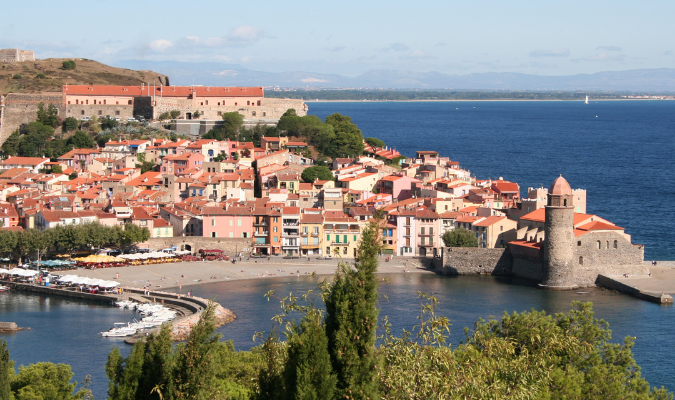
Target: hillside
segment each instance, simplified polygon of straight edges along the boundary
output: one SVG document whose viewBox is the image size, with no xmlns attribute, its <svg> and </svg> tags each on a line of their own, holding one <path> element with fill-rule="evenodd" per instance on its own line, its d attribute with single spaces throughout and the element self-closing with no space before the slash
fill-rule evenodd
<svg viewBox="0 0 675 400">
<path fill-rule="evenodd" d="M 0 63 L 0 94 L 19 93 L 60 92 L 63 85 L 68 84 L 84 85 L 88 84 L 103 85 L 140 85 L 144 83 L 152 85 L 154 80 L 159 84 L 169 85 L 168 76 L 149 71 L 139 71 L 113 67 L 89 59 L 73 59 L 76 64 L 76 69 L 63 70 L 63 62 L 71 59 L 43 59 L 31 62 L 11 63 Z M 44 78 L 37 78 L 38 74 L 44 74 Z"/>
</svg>

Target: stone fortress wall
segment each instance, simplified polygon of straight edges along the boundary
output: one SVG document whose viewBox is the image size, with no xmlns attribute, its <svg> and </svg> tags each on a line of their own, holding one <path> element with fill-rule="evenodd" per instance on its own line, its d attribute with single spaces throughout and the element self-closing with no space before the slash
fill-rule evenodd
<svg viewBox="0 0 675 400">
<path fill-rule="evenodd" d="M 297 115 L 304 116 L 307 114 L 307 108 L 302 100 L 288 99 L 269 99 L 265 98 L 261 99 L 260 106 L 256 105 L 240 105 L 236 106 L 226 105 L 205 105 L 197 104 L 190 99 L 183 99 L 156 97 L 154 100 L 156 104 L 153 118 L 158 118 L 162 113 L 177 110 L 181 112 L 180 116 L 186 118 L 187 113 L 193 115 L 195 111 L 199 111 L 201 115 L 198 119 L 211 120 L 218 120 L 222 119 L 222 114 L 232 112 L 237 112 L 241 114 L 244 119 L 261 120 L 278 120 L 288 109 L 292 108 L 296 110 Z"/>
<path fill-rule="evenodd" d="M 33 51 L 16 49 L 0 49 L 0 62 L 16 62 L 35 61 L 35 56 Z"/>
<path fill-rule="evenodd" d="M 64 104 L 62 93 L 40 94 L 29 94 L 9 93 L 4 100 L 5 107 L 0 112 L 0 145 L 16 130 L 23 124 L 35 121 L 37 117 L 37 112 L 39 103 L 44 103 L 45 109 L 51 104 L 55 105 L 59 118 L 66 118 L 66 107 Z"/>
</svg>

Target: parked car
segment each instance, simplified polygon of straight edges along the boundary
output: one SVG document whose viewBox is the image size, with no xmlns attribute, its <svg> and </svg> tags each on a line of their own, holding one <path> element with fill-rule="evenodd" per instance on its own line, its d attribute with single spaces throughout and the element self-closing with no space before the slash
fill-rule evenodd
<svg viewBox="0 0 675 400">
<path fill-rule="evenodd" d="M 87 121 L 91 120 L 91 117 L 87 116 L 85 116 L 81 118 L 81 121 Z"/>
<path fill-rule="evenodd" d="M 126 121 L 129 122 L 137 122 L 137 120 L 136 119 L 132 117 L 128 117 Z"/>
</svg>

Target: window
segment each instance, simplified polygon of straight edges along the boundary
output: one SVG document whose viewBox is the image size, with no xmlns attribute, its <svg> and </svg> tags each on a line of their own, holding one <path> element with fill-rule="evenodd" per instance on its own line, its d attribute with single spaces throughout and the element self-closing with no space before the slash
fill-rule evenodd
<svg viewBox="0 0 675 400">
<path fill-rule="evenodd" d="M 319 234 L 319 227 L 314 227 L 314 234 Z"/>
<path fill-rule="evenodd" d="M 218 111 L 217 114 L 218 116 L 222 116 L 222 111 Z"/>
<path fill-rule="evenodd" d="M 278 222 L 278 217 L 274 217 L 273 222 L 276 223 Z"/>
<path fill-rule="evenodd" d="M 230 220 L 229 222 L 229 226 L 231 226 L 232 228 L 233 224 L 233 220 Z"/>
<path fill-rule="evenodd" d="M 503 231 L 503 226 L 500 226 L 500 231 Z"/>
<path fill-rule="evenodd" d="M 120 115 L 120 111 L 115 111 L 115 115 Z"/>
<path fill-rule="evenodd" d="M 433 227 L 429 227 L 429 234 L 432 235 L 433 235 Z"/>
<path fill-rule="evenodd" d="M 84 115 L 85 113 L 85 111 L 83 110 L 81 110 L 81 115 Z"/>
<path fill-rule="evenodd" d="M 308 243 L 308 238 L 306 237 L 302 237 L 302 245 L 307 245 Z"/>
<path fill-rule="evenodd" d="M 274 235 L 273 240 L 276 244 L 278 242 L 278 238 L 279 237 L 275 236 Z"/>
<path fill-rule="evenodd" d="M 597 249 L 601 249 L 601 241 L 597 241 Z"/>
<path fill-rule="evenodd" d="M 216 226 L 216 222 L 215 218 L 212 218 L 212 226 Z"/>
<path fill-rule="evenodd" d="M 616 240 L 614 240 L 613 244 L 613 248 L 616 249 L 618 248 L 618 241 Z"/>
<path fill-rule="evenodd" d="M 583 265 L 583 258 L 581 255 L 579 258 L 579 265 Z"/>
<path fill-rule="evenodd" d="M 233 237 L 233 232 L 229 232 L 229 238 L 233 238 L 234 236 Z"/>
<path fill-rule="evenodd" d="M 421 235 L 424 235 L 425 233 L 425 227 L 421 227 Z"/>
<path fill-rule="evenodd" d="M 343 247 L 343 254 L 346 255 L 348 254 L 348 249 L 347 247 Z"/>
<path fill-rule="evenodd" d="M 581 246 L 581 241 L 578 241 L 577 244 L 577 246 Z"/>
<path fill-rule="evenodd" d="M 276 226 L 274 227 L 273 228 L 273 232 L 275 232 L 275 234 L 278 230 L 278 227 Z"/>
<path fill-rule="evenodd" d="M 128 100 L 128 105 L 132 105 L 132 100 Z"/>
<path fill-rule="evenodd" d="M 303 227 L 303 233 L 306 234 L 308 233 L 308 227 Z"/>
<path fill-rule="evenodd" d="M 98 115 L 102 115 L 102 111 L 100 109 L 98 112 Z"/>
<path fill-rule="evenodd" d="M 425 239 L 426 239 L 425 237 L 421 237 L 421 245 L 424 246 L 425 244 Z"/>
<path fill-rule="evenodd" d="M 240 228 L 241 224 L 241 219 L 238 219 L 237 222 L 237 226 L 239 226 Z"/>
</svg>

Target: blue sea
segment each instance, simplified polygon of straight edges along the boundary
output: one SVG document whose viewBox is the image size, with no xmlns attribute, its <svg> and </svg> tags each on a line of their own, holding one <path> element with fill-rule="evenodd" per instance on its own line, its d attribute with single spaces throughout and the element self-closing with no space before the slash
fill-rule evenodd
<svg viewBox="0 0 675 400">
<path fill-rule="evenodd" d="M 625 228 L 635 243 L 646 244 L 646 259 L 675 260 L 675 235 L 671 229 L 674 215 L 669 203 L 674 191 L 670 163 L 675 151 L 675 102 L 657 101 L 616 101 L 585 104 L 578 102 L 350 102 L 309 103 L 309 112 L 322 118 L 335 112 L 350 116 L 366 136 L 378 137 L 410 157 L 418 150 L 434 150 L 460 163 L 480 178 L 502 177 L 520 183 L 524 195 L 528 186 L 547 186 L 562 173 L 573 187 L 588 189 L 588 212 L 597 214 Z M 637 337 L 634 353 L 644 376 L 651 384 L 675 390 L 672 377 L 675 372 L 675 343 L 671 338 L 675 325 L 675 308 L 661 306 L 600 289 L 587 289 L 584 293 L 544 291 L 520 281 L 491 277 L 453 277 L 430 275 L 403 274 L 387 276 L 391 284 L 382 284 L 381 291 L 389 299 L 382 302 L 380 315 L 389 315 L 395 332 L 414 327 L 419 307 L 416 291 L 434 293 L 440 300 L 439 315 L 448 316 L 452 324 L 450 342 L 456 344 L 463 339 L 462 329 L 473 325 L 478 318 L 498 317 L 505 311 L 545 310 L 550 313 L 568 310 L 573 300 L 592 301 L 597 317 L 609 321 L 614 341 L 619 342 L 628 335 Z M 131 312 L 96 303 L 32 294 L 14 292 L 0 294 L 0 321 L 13 321 L 31 330 L 0 336 L 8 341 L 12 358 L 18 365 L 46 361 L 70 364 L 79 382 L 90 373 L 95 398 L 106 399 L 107 383 L 103 367 L 110 349 L 118 345 L 125 355 L 131 349 L 120 340 L 101 338 L 97 333 L 108 329 L 116 322 L 130 321 L 135 315 Z M 308 276 L 205 284 L 182 289 L 204 298 L 213 298 L 234 311 L 238 318 L 218 331 L 240 351 L 255 346 L 252 337 L 258 331 L 268 332 L 272 325 L 272 316 L 280 311 L 278 303 L 262 297 L 269 289 L 281 296 L 315 288 L 315 284 Z"/>
<path fill-rule="evenodd" d="M 501 177 L 519 183 L 522 195 L 527 196 L 527 187 L 549 187 L 555 178 L 562 174 L 573 188 L 587 189 L 587 212 L 601 216 L 624 228 L 633 238 L 633 243 L 645 245 L 645 259 L 650 260 L 675 260 L 675 209 L 669 204 L 675 193 L 673 160 L 675 156 L 675 101 L 597 101 L 586 105 L 580 101 L 463 101 L 457 102 L 309 102 L 309 114 L 323 118 L 335 112 L 350 116 L 366 137 L 377 137 L 406 156 L 414 156 L 417 150 L 433 150 L 456 161 L 480 179 Z"/>
</svg>

